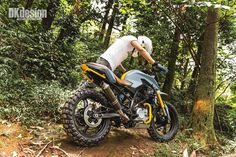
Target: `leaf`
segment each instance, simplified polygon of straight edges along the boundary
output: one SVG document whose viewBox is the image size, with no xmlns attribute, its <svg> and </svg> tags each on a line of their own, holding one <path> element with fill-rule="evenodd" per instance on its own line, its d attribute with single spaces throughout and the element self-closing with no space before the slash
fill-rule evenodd
<svg viewBox="0 0 236 157">
<path fill-rule="evenodd" d="M 2 132 L 4 133 L 0 133 L 0 137 L 1 136 L 9 137 L 10 135 L 10 133 L 8 132 Z"/>
<path fill-rule="evenodd" d="M 183 151 L 183 157 L 188 157 L 188 153 L 187 148 Z"/>
<path fill-rule="evenodd" d="M 17 157 L 18 155 L 16 151 L 13 151 L 12 153 L 12 157 Z"/>
<path fill-rule="evenodd" d="M 20 134 L 15 138 L 22 138 L 22 134 Z"/>
<path fill-rule="evenodd" d="M 190 3 L 190 5 L 185 5 L 188 7 L 192 7 L 196 6 L 201 7 L 208 7 L 221 8 L 226 10 L 230 10 L 230 7 L 225 5 L 223 5 L 219 3 L 215 3 L 204 1 L 202 2 L 198 2 Z"/>
<path fill-rule="evenodd" d="M 228 6 L 222 5 L 222 8 L 228 10 L 231 8 Z"/>
<path fill-rule="evenodd" d="M 122 8 L 119 10 L 121 14 L 126 14 L 128 12 L 124 9 Z"/>
<path fill-rule="evenodd" d="M 7 124 L 7 120 L 2 120 L 1 123 L 3 124 Z"/>
</svg>

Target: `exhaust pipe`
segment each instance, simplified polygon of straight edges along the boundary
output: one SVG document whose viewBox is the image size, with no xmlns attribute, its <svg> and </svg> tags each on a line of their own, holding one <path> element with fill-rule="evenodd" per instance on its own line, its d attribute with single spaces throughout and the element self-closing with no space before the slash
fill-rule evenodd
<svg viewBox="0 0 236 157">
<path fill-rule="evenodd" d="M 103 81 L 102 88 L 105 94 L 112 103 L 113 106 L 116 112 L 119 114 L 121 118 L 123 123 L 127 123 L 129 120 L 128 116 L 121 110 L 121 106 L 118 100 L 111 89 L 109 85 L 104 82 Z"/>
</svg>

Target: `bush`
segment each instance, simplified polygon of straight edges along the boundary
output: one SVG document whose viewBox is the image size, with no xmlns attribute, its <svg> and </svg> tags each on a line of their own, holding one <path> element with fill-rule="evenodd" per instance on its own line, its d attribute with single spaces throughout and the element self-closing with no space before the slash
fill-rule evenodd
<svg viewBox="0 0 236 157">
<path fill-rule="evenodd" d="M 44 120 L 48 119 L 54 121 L 58 121 L 60 117 L 58 110 L 60 106 L 70 94 L 70 91 L 65 89 L 61 87 L 59 83 L 55 81 L 51 82 L 41 82 L 34 80 L 26 80 L 18 78 L 18 79 L 14 78 L 12 75 L 8 74 L 0 80 L 0 118 L 7 119 L 11 121 L 20 121 L 26 125 L 32 125 L 32 124 L 36 125 L 41 124 Z"/>
<path fill-rule="evenodd" d="M 215 105 L 215 109 L 214 124 L 216 130 L 220 133 L 230 138 L 232 138 L 236 136 L 236 113 L 235 108 L 227 104 L 223 103 L 219 103 Z"/>
<path fill-rule="evenodd" d="M 27 28 L 20 22 L 18 22 L 14 25 L 8 25 L 4 28 L 0 28 L 0 36 L 2 43 L 0 49 L 0 64 L 8 65 L 12 68 L 14 67 L 13 71 L 17 71 L 21 77 L 33 79 L 44 80 L 50 81 L 53 80 L 58 80 L 61 84 L 74 87 L 78 82 L 78 78 L 74 77 L 75 72 L 74 67 L 79 64 L 78 61 L 79 56 L 74 48 L 75 44 L 74 42 L 70 42 L 67 40 L 65 40 L 60 44 L 56 42 L 52 32 L 43 32 L 39 30 L 35 31 L 32 27 Z M 19 31 L 14 31 L 17 29 Z"/>
</svg>

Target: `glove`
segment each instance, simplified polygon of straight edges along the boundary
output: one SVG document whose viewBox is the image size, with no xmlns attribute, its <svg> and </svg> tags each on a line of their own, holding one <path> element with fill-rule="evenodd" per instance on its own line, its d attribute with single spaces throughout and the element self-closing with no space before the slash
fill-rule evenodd
<svg viewBox="0 0 236 157">
<path fill-rule="evenodd" d="M 155 62 L 152 66 L 152 70 L 154 71 L 158 71 L 158 62 L 156 60 Z"/>
<path fill-rule="evenodd" d="M 168 73 L 168 69 L 160 64 L 156 61 L 152 66 L 153 70 L 157 72 L 159 72 L 164 75 L 166 75 Z"/>
</svg>

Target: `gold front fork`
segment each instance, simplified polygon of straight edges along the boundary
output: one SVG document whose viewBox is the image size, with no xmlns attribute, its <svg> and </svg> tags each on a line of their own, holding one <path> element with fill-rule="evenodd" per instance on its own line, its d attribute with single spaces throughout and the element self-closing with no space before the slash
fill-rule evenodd
<svg viewBox="0 0 236 157">
<path fill-rule="evenodd" d="M 152 108 L 152 106 L 148 103 L 144 103 L 144 106 L 148 108 L 148 118 L 145 122 L 144 120 L 144 124 L 150 124 L 152 119 L 153 119 Z M 166 112 L 165 108 L 165 104 L 164 104 L 160 94 L 160 93 L 159 89 L 156 93 L 157 99 L 158 102 L 159 100 L 159 103 L 162 109 L 165 116 L 167 115 Z"/>
<path fill-rule="evenodd" d="M 162 98 L 160 94 L 160 90 L 159 89 L 156 93 L 157 97 L 157 101 L 159 101 L 161 107 L 165 116 L 167 115 L 166 112 L 165 108 L 165 104 L 163 102 Z"/>
</svg>

